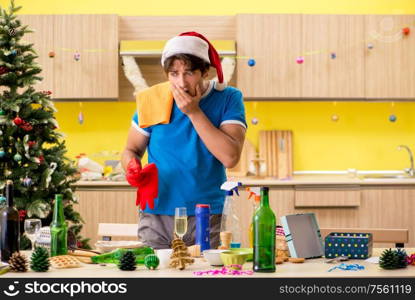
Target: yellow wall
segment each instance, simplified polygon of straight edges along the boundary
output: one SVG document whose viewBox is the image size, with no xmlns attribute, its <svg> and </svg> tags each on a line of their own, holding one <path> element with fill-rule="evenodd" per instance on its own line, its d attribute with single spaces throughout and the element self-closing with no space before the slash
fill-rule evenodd
<svg viewBox="0 0 415 300">
<path fill-rule="evenodd" d="M 257 145 L 258 129 L 291 129 L 294 133 L 294 170 L 336 170 L 349 168 L 366 169 L 400 169 L 408 166 L 408 159 L 406 153 L 397 151 L 396 147 L 400 144 L 407 144 L 415 150 L 415 103 L 395 103 L 394 107 L 389 103 L 339 103 L 335 106 L 330 102 L 315 103 L 305 102 L 265 102 L 259 103 L 247 102 L 246 106 L 249 125 L 248 139 Z M 200 5 L 195 5 L 196 1 L 182 0 L 172 1 L 162 0 L 151 2 L 147 1 L 81 0 L 62 1 L 50 0 L 20 0 L 15 3 L 23 6 L 21 13 L 28 14 L 111 13 L 122 15 L 231 15 L 239 13 L 312 13 L 335 14 L 415 14 L 415 0 L 307 0 L 289 1 L 281 0 L 248 2 L 211 0 L 207 4 L 203 2 L 203 11 Z M 83 151 L 101 161 L 105 158 L 98 156 L 103 151 L 121 151 L 125 143 L 126 134 L 130 124 L 130 119 L 134 109 L 134 103 L 96 103 L 83 103 L 84 124 L 80 125 L 77 120 L 80 108 L 78 103 L 57 103 L 57 118 L 60 124 L 60 130 L 65 133 L 70 156 L 73 157 Z M 388 117 L 393 112 L 399 119 L 394 123 L 389 122 Z M 335 113 L 340 116 L 339 122 L 332 122 L 330 116 Z M 255 126 L 249 122 L 254 117 L 259 118 L 259 124 Z M 0 0 L 0 5 L 7 5 L 8 1 Z"/>
<path fill-rule="evenodd" d="M 174 1 L 168 0 L 146 1 L 140 0 L 62 0 L 58 1 L 52 0 L 15 0 L 16 3 L 23 6 L 21 13 L 28 14 L 58 14 L 113 13 L 121 15 L 231 15 L 239 13 L 310 13 L 315 14 L 319 13 L 328 14 L 410 14 L 415 13 L 415 5 L 413 0 L 299 0 L 295 1 L 277 0 L 240 1 L 232 0 L 228 1 L 216 0 L 203 1 L 187 0 L 178 0 Z M 2 6 L 9 2 L 5 0 L 0 0 Z"/>
</svg>

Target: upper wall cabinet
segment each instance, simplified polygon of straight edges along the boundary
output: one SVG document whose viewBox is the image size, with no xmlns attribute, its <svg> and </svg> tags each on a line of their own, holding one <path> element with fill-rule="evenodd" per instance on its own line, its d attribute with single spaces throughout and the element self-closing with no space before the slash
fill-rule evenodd
<svg viewBox="0 0 415 300">
<path fill-rule="evenodd" d="M 409 35 L 405 35 L 402 30 L 407 26 L 412 32 L 415 19 L 414 15 L 406 15 L 402 16 L 392 15 L 370 15 L 365 17 L 366 23 L 366 98 L 415 99 L 415 33 L 411 32 Z"/>
<path fill-rule="evenodd" d="M 243 91 L 246 98 L 295 99 L 349 99 L 353 100 L 376 99 L 415 99 L 415 33 L 404 34 L 403 29 L 407 27 L 412 30 L 415 19 L 413 15 L 400 16 L 362 15 L 237 15 L 237 42 L 238 64 L 237 77 L 238 87 Z M 248 66 L 247 61 L 250 57 L 256 61 L 255 66 Z M 302 57 L 302 62 L 296 59 Z"/>
<path fill-rule="evenodd" d="M 364 17 L 356 15 L 302 15 L 302 48 L 301 55 L 304 56 L 304 62 L 301 66 L 302 76 L 302 97 L 309 98 L 365 98 L 364 89 L 364 57 L 365 53 L 364 40 Z M 291 59 L 290 63 L 295 65 L 295 61 Z"/>
<path fill-rule="evenodd" d="M 301 54 L 301 15 L 253 15 L 238 15 L 236 28 L 237 30 L 237 85 L 242 91 L 245 98 L 256 97 L 260 98 L 265 97 L 302 97 L 302 92 L 301 83 L 302 79 L 301 66 L 295 63 L 296 55 Z M 248 59 L 255 59 L 255 66 L 248 65 Z"/>
<path fill-rule="evenodd" d="M 33 47 L 39 57 L 35 61 L 41 66 L 42 70 L 40 75 L 44 79 L 35 85 L 35 90 L 54 90 L 53 81 L 53 72 L 54 60 L 48 57 L 48 53 L 54 49 L 54 42 L 53 44 L 54 36 L 54 16 L 50 15 L 21 15 L 17 18 L 21 20 L 23 25 L 28 25 L 30 30 L 35 31 L 24 35 L 23 40 L 34 44 Z"/>
<path fill-rule="evenodd" d="M 23 15 L 18 17 L 36 33 L 28 34 L 23 39 L 35 43 L 34 47 L 39 56 L 38 61 L 43 70 L 41 75 L 44 79 L 36 88 L 52 90 L 52 98 L 66 100 L 118 100 L 118 17 L 113 15 Z"/>
<path fill-rule="evenodd" d="M 270 15 L 237 15 L 237 43 L 238 63 L 237 76 L 238 86 L 244 93 L 245 97 L 260 98 L 264 97 L 281 98 L 364 98 L 364 16 L 306 15 Z M 254 59 L 256 63 L 252 68 L 247 63 L 248 58 Z M 304 59 L 300 64 L 298 58 Z"/>
</svg>

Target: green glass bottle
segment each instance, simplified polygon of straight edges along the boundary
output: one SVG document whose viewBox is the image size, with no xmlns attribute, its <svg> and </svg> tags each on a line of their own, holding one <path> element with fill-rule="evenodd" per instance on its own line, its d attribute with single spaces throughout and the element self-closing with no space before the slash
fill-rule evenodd
<svg viewBox="0 0 415 300">
<path fill-rule="evenodd" d="M 135 255 L 137 265 L 138 264 L 144 264 L 145 260 L 145 257 L 150 254 L 154 254 L 154 252 L 153 248 L 146 246 L 142 246 L 144 247 L 130 249 L 126 249 L 118 248 L 108 253 L 100 254 L 102 255 L 92 256 L 90 260 L 94 263 L 113 263 L 118 264 L 122 256 L 125 252 L 130 251 Z"/>
<path fill-rule="evenodd" d="M 275 235 L 276 221 L 275 214 L 269 206 L 269 187 L 261 187 L 261 199 L 259 208 L 257 209 L 253 218 L 253 229 L 254 233 L 253 252 L 253 268 L 254 272 L 275 272 Z"/>
<path fill-rule="evenodd" d="M 7 198 L 6 206 L 1 210 L 0 215 L 0 250 L 1 260 L 4 262 L 8 262 L 8 261 L 14 252 L 19 252 L 20 236 L 20 227 L 19 214 L 17 210 L 14 205 L 14 200 L 13 183 L 11 180 L 7 180 L 5 190 L 6 200 Z"/>
<path fill-rule="evenodd" d="M 55 196 L 55 201 L 53 215 L 53 220 L 50 227 L 51 233 L 51 256 L 65 255 L 68 251 L 67 242 L 67 237 L 68 229 L 67 225 L 65 221 L 63 207 L 63 197 L 60 193 Z"/>
</svg>

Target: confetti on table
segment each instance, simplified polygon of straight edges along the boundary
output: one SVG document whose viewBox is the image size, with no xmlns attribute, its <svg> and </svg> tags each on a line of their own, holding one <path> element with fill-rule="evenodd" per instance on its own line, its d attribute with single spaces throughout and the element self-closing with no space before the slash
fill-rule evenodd
<svg viewBox="0 0 415 300">
<path fill-rule="evenodd" d="M 235 266 L 231 268 L 223 267 L 220 269 L 215 269 L 204 271 L 196 271 L 195 270 L 194 275 L 200 276 L 207 275 L 252 275 L 253 273 L 254 272 L 250 270 L 246 271 L 241 270 L 242 268 L 241 264 L 240 266 L 239 264 L 236 269 Z"/>
<path fill-rule="evenodd" d="M 347 264 L 343 263 L 341 264 L 330 269 L 329 268 L 328 272 L 334 271 L 332 270 L 338 269 L 346 271 L 353 271 L 364 270 L 365 268 L 364 266 L 357 264 Z"/>
<path fill-rule="evenodd" d="M 407 258 L 408 265 L 415 265 L 415 253 L 414 253 L 409 256 Z"/>
</svg>

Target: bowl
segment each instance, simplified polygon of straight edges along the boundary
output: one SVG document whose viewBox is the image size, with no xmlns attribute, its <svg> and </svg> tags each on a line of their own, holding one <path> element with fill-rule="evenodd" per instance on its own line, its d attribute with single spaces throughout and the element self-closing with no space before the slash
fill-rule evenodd
<svg viewBox="0 0 415 300">
<path fill-rule="evenodd" d="M 220 256 L 225 266 L 238 265 L 243 265 L 246 261 L 247 258 L 249 254 L 248 254 L 245 252 L 241 252 L 234 250 L 233 251 L 225 252 L 220 253 Z"/>
<path fill-rule="evenodd" d="M 159 269 L 163 269 L 168 268 L 171 260 L 171 256 L 173 252 L 173 249 L 158 249 L 154 251 L 159 259 Z"/>
<path fill-rule="evenodd" d="M 246 253 L 247 255 L 246 261 L 249 262 L 253 260 L 253 248 L 231 248 L 230 251 L 242 253 Z"/>
<path fill-rule="evenodd" d="M 220 255 L 225 252 L 230 252 L 229 250 L 219 249 L 209 249 L 203 251 L 203 255 L 209 263 L 210 265 L 215 266 L 221 266 L 224 264 Z"/>
</svg>

